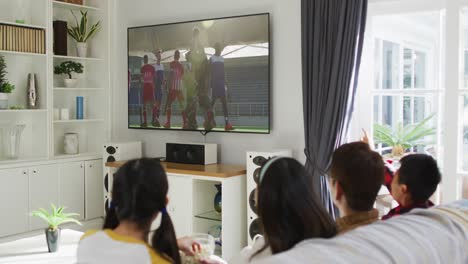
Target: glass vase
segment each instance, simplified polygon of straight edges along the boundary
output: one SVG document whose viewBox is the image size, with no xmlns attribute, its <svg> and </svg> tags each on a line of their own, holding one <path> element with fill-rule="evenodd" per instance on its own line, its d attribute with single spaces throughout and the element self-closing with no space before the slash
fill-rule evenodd
<svg viewBox="0 0 468 264">
<path fill-rule="evenodd" d="M 5 125 L 0 125 L 2 142 L 3 144 L 3 152 L 6 159 L 18 159 L 20 150 L 22 133 L 26 125 L 3 124 Z"/>
</svg>

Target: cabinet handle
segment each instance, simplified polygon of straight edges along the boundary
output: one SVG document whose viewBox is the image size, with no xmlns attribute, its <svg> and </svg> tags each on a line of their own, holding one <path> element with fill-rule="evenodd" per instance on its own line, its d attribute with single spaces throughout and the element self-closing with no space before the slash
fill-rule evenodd
<svg viewBox="0 0 468 264">
<path fill-rule="evenodd" d="M 80 168 L 83 168 L 83 164 L 82 165 L 81 163 Z"/>
<path fill-rule="evenodd" d="M 23 171 L 23 174 L 26 175 L 28 173 L 25 171 Z"/>
<path fill-rule="evenodd" d="M 37 170 L 33 170 L 33 173 L 36 174 L 37 172 Z"/>
<path fill-rule="evenodd" d="M 91 164 L 88 166 L 91 168 L 94 166 Z"/>
</svg>

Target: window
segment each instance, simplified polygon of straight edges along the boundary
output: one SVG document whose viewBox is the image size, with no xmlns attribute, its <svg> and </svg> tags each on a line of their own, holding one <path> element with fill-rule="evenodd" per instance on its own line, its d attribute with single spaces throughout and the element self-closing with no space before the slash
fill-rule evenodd
<svg viewBox="0 0 468 264">
<path fill-rule="evenodd" d="M 429 57 L 434 56 L 430 51 L 434 47 L 420 48 L 406 42 L 397 36 L 394 39 L 390 34 L 385 40 L 381 38 L 374 38 L 374 44 L 375 54 L 374 59 L 374 63 L 377 67 L 374 68 L 375 87 L 373 89 L 374 123 L 391 127 L 395 132 L 399 127 L 403 128 L 418 124 L 427 118 L 431 118 L 426 125 L 434 128 L 434 135 L 424 137 L 414 143 L 413 147 L 406 150 L 412 152 L 420 152 L 432 155 L 437 157 L 437 152 L 436 135 L 438 130 L 436 117 L 433 115 L 439 111 L 438 97 L 439 91 L 428 83 L 428 72 L 433 75 L 436 75 L 429 70 L 434 69 L 434 65 L 429 65 Z M 384 144 L 377 144 L 376 147 L 383 155 L 390 154 L 392 147 Z M 424 42 L 420 44 L 428 44 Z"/>
</svg>

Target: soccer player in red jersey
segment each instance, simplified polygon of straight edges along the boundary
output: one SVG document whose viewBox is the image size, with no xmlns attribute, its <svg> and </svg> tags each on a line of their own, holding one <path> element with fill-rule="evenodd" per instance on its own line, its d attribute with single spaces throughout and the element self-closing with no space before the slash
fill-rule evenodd
<svg viewBox="0 0 468 264">
<path fill-rule="evenodd" d="M 147 117 L 148 107 L 151 111 L 155 107 L 154 81 L 155 73 L 156 75 L 155 69 L 152 65 L 148 64 L 148 56 L 144 54 L 144 64 L 141 69 L 141 75 L 140 82 L 143 82 L 143 122 L 140 127 L 147 127 Z M 156 111 L 152 111 L 153 112 L 153 124 L 156 118 L 157 119 L 154 113 Z"/>
<path fill-rule="evenodd" d="M 179 62 L 180 54 L 179 50 L 174 51 L 174 60 L 170 64 L 170 79 L 168 99 L 166 112 L 167 119 L 164 125 L 165 128 L 170 128 L 171 126 L 172 103 L 177 100 L 181 109 L 184 109 L 183 105 L 184 99 L 182 88 L 182 80 L 184 73 L 184 69 L 183 65 Z M 183 127 L 186 127 L 187 119 L 186 115 L 184 111 L 182 111 L 183 123 Z"/>
</svg>

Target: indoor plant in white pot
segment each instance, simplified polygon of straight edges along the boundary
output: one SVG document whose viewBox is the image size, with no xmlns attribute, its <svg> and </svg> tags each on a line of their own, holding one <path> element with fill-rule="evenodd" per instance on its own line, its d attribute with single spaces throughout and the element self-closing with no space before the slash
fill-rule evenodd
<svg viewBox="0 0 468 264">
<path fill-rule="evenodd" d="M 32 216 L 36 216 L 44 220 L 49 226 L 45 229 L 46 238 L 49 252 L 57 252 L 60 240 L 60 230 L 59 225 L 67 223 L 75 223 L 81 225 L 79 221 L 71 217 L 80 215 L 79 214 L 71 213 L 64 213 L 65 207 L 57 207 L 52 203 L 52 212 L 50 213 L 46 210 L 42 208 L 31 213 Z"/>
<path fill-rule="evenodd" d="M 81 19 L 78 23 L 78 19 L 75 14 L 71 11 L 74 17 L 76 22 L 76 26 L 71 26 L 68 28 L 68 32 L 71 37 L 77 41 L 77 53 L 78 57 L 87 57 L 87 41 L 95 35 L 100 28 L 100 21 L 93 25 L 88 29 L 88 13 L 81 11 Z"/>
<path fill-rule="evenodd" d="M 80 63 L 72 61 L 66 61 L 54 67 L 54 73 L 59 75 L 62 74 L 66 75 L 69 78 L 65 78 L 64 81 L 65 87 L 70 88 L 76 87 L 77 79 L 72 78 L 72 73 L 83 73 L 83 65 Z"/>
<path fill-rule="evenodd" d="M 3 56 L 0 56 L 0 109 L 8 109 L 8 94 L 9 94 L 15 89 L 14 85 L 10 84 L 6 78 L 7 71 L 6 70 L 6 63 Z"/>
</svg>

